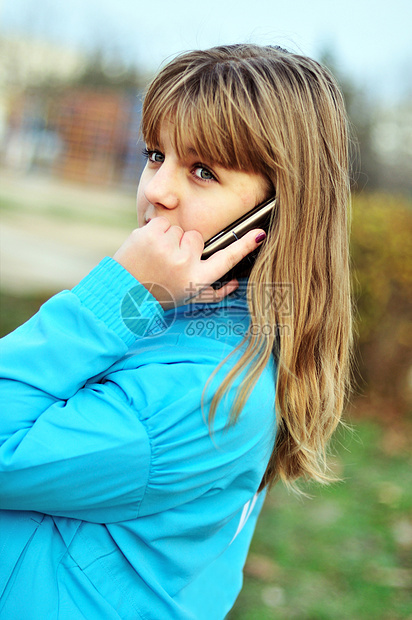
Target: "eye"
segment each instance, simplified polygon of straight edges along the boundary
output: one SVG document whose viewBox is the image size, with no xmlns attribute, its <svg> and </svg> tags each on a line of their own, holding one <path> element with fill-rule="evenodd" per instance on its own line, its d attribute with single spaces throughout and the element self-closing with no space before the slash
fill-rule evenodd
<svg viewBox="0 0 412 620">
<path fill-rule="evenodd" d="M 164 159 L 164 155 L 159 151 L 154 149 L 155 150 L 144 148 L 142 152 L 143 156 L 149 161 L 153 163 L 163 163 Z"/>
<path fill-rule="evenodd" d="M 195 177 L 205 181 L 216 180 L 216 178 L 212 172 L 202 164 L 196 164 L 193 169 L 193 173 Z"/>
</svg>

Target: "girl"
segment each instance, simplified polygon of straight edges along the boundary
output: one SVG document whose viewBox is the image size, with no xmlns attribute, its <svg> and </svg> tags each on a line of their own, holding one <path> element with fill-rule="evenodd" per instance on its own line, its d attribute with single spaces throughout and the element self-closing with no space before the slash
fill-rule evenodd
<svg viewBox="0 0 412 620">
<path fill-rule="evenodd" d="M 106 258 L 77 286 L 50 299 L 32 319 L 2 341 L 2 412 L 0 422 L 0 558 L 0 617 L 5 618 L 50 619 L 219 619 L 228 613 L 241 589 L 243 567 L 266 488 L 280 479 L 291 485 L 300 477 L 328 482 L 325 446 L 340 418 L 347 381 L 351 326 L 348 263 L 347 205 L 349 196 L 346 121 L 342 97 L 331 75 L 314 61 L 272 46 L 236 45 L 184 54 L 167 65 L 152 82 L 145 99 L 142 126 L 148 160 L 138 188 L 137 207 L 139 226 L 112 258 Z M 257 228 L 206 260 L 201 260 L 204 242 L 259 203 L 277 195 L 268 230 Z M 210 286 L 235 267 L 236 277 L 218 288 Z"/>
</svg>

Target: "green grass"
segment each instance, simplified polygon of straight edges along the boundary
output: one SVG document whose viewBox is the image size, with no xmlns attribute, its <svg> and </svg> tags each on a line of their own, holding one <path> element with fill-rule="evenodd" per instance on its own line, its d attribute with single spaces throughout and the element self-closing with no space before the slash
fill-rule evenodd
<svg viewBox="0 0 412 620">
<path fill-rule="evenodd" d="M 411 470 L 412 460 L 409 452 L 403 449 L 396 453 L 396 447 L 385 444 L 386 431 L 372 421 L 355 422 L 353 434 L 346 432 L 336 447 L 338 465 L 344 481 L 327 488 L 311 488 L 312 499 L 298 499 L 280 486 L 273 489 L 264 506 L 254 538 L 246 567 L 244 588 L 227 620 L 256 620 L 297 618 L 301 620 L 355 620 L 368 619 L 391 620 L 412 618 L 412 483 Z"/>
<path fill-rule="evenodd" d="M 22 296 L 5 293 L 0 293 L 0 337 L 4 336 L 26 321 L 37 312 L 41 305 L 51 296 L 47 294 L 34 294 L 30 296 Z"/>
<path fill-rule="evenodd" d="M 375 422 L 360 419 L 353 422 L 353 432 L 346 431 L 337 435 L 334 447 L 336 472 L 344 481 L 329 487 L 309 487 L 313 499 L 299 499 L 289 493 L 279 484 L 268 496 L 260 518 L 246 566 L 244 588 L 227 620 L 282 620 L 292 618 L 300 620 L 412 620 L 412 469 L 411 440 L 406 427 L 384 429 Z M 0 306 L 0 333 L 4 335 L 29 318 L 45 299 L 46 295 L 27 298 L 3 294 Z"/>
<path fill-rule="evenodd" d="M 4 336 L 26 321 L 37 312 L 39 308 L 47 299 L 50 296 L 46 294 L 41 294 L 29 296 L 20 296 L 7 293 L 0 293 L 0 337 Z"/>
</svg>

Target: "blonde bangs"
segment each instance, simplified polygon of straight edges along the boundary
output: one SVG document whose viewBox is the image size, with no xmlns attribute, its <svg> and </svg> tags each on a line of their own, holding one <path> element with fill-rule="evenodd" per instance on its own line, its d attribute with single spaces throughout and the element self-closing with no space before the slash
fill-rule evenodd
<svg viewBox="0 0 412 620">
<path fill-rule="evenodd" d="M 251 101 L 245 101 L 245 89 L 239 85 L 239 77 L 233 68 L 224 76 L 216 70 L 202 75 L 193 75 L 201 72 L 197 68 L 179 77 L 177 81 L 171 76 L 170 84 L 163 78 L 160 84 L 153 83 L 146 96 L 143 108 L 142 131 L 144 140 L 151 146 L 159 145 L 160 131 L 163 122 L 170 122 L 171 138 L 174 147 L 180 158 L 187 154 L 188 146 L 194 149 L 202 160 L 215 163 L 225 168 L 265 174 L 270 171 L 273 175 L 273 159 L 267 161 L 268 147 L 257 112 Z"/>
</svg>

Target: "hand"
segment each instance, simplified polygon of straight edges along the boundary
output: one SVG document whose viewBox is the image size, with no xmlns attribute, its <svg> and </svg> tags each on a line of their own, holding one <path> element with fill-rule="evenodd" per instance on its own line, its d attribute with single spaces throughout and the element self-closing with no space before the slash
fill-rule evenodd
<svg viewBox="0 0 412 620">
<path fill-rule="evenodd" d="M 140 282 L 145 285 L 166 310 L 169 305 L 164 300 L 163 288 L 167 289 L 172 295 L 174 304 L 182 305 L 209 287 L 211 293 L 203 297 L 209 301 L 219 301 L 238 287 L 237 280 L 232 280 L 216 291 L 209 286 L 224 275 L 262 242 L 264 237 L 256 241 L 259 234 L 265 232 L 260 229 L 253 230 L 226 248 L 217 252 L 206 260 L 200 260 L 204 245 L 201 234 L 194 230 L 185 232 L 179 226 L 171 225 L 165 217 L 156 217 L 143 227 L 133 231 L 113 257 Z M 161 287 L 157 291 L 156 286 Z"/>
</svg>

